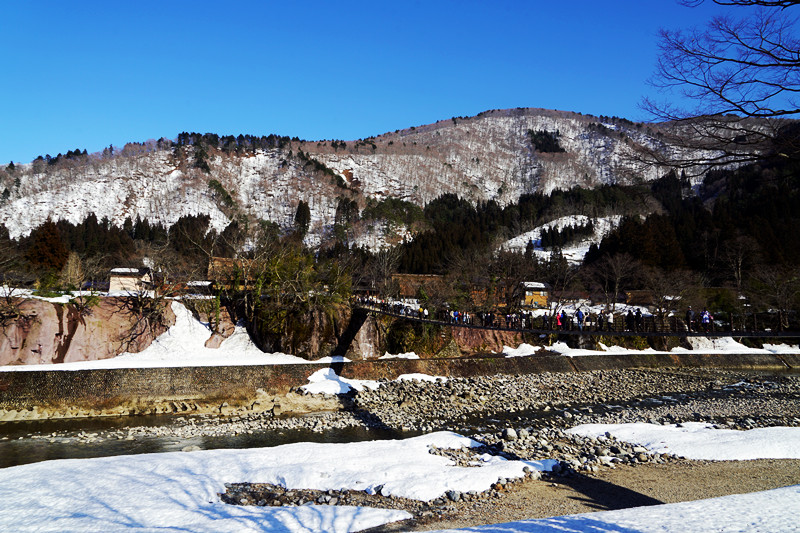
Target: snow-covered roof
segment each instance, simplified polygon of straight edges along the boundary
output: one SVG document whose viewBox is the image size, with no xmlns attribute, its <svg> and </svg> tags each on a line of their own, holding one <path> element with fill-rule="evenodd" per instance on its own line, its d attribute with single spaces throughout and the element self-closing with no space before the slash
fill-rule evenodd
<svg viewBox="0 0 800 533">
<path fill-rule="evenodd" d="M 544 283 L 538 282 L 521 282 L 522 286 L 527 289 L 537 289 L 544 290 L 546 289 L 546 285 Z"/>
<path fill-rule="evenodd" d="M 116 268 L 110 269 L 110 273 L 114 275 L 141 275 L 150 271 L 146 268 L 133 268 L 120 267 Z"/>
</svg>

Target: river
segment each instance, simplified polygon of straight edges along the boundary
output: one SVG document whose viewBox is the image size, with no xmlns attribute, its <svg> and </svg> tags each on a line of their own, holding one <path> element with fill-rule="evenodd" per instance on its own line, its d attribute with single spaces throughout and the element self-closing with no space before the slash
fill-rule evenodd
<svg viewBox="0 0 800 533">
<path fill-rule="evenodd" d="M 172 415 L 153 415 L 148 416 L 50 420 L 0 423 L 0 468 L 56 459 L 69 459 L 180 451 L 187 447 L 196 446 L 201 449 L 234 449 L 267 447 L 296 442 L 347 442 L 408 437 L 420 434 L 413 431 L 401 432 L 376 428 L 354 427 L 339 429 L 329 429 L 321 433 L 302 428 L 289 430 L 258 430 L 244 434 L 220 436 L 202 436 L 187 438 L 148 436 L 129 439 L 108 436 L 109 432 L 118 433 L 129 428 L 154 427 L 168 427 L 178 424 L 185 418 Z"/>
</svg>

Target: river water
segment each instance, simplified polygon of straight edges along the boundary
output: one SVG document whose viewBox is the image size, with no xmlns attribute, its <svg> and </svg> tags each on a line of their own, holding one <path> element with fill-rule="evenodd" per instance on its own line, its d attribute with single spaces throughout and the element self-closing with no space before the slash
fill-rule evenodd
<svg viewBox="0 0 800 533">
<path fill-rule="evenodd" d="M 410 437 L 420 433 L 411 431 L 402 432 L 372 428 L 354 427 L 342 429 L 330 429 L 322 433 L 304 429 L 297 429 L 281 431 L 267 430 L 237 435 L 184 438 L 151 436 L 139 437 L 133 440 L 103 438 L 103 434 L 110 431 L 133 427 L 152 426 L 165 427 L 180 422 L 172 415 L 153 415 L 149 416 L 50 420 L 0 423 L 0 468 L 48 460 L 97 457 L 179 451 L 188 446 L 196 446 L 202 449 L 237 449 L 275 446 L 295 442 L 349 442 Z"/>
<path fill-rule="evenodd" d="M 352 442 L 369 440 L 406 438 L 418 435 L 423 431 L 383 429 L 374 427 L 357 426 L 338 429 L 330 428 L 322 432 L 301 428 L 274 430 L 254 430 L 250 433 L 229 434 L 224 436 L 202 436 L 183 438 L 173 436 L 138 436 L 130 440 L 119 437 L 127 433 L 127 428 L 155 427 L 164 428 L 185 423 L 190 417 L 170 415 L 151 415 L 147 416 L 9 422 L 0 424 L 0 468 L 48 460 L 180 451 L 188 446 L 196 446 L 201 449 L 236 449 L 268 447 L 297 442 Z M 561 418 L 561 409 L 546 410 L 523 410 L 511 412 L 477 413 L 456 420 L 432 422 L 432 430 L 452 430 L 467 436 L 477 433 L 498 431 L 504 427 L 513 427 L 522 424 L 546 425 L 548 420 Z M 571 405 L 570 411 L 600 414 L 610 411 L 626 409 L 639 401 L 608 404 Z M 657 396 L 651 400 L 659 403 L 677 401 L 667 396 Z"/>
</svg>

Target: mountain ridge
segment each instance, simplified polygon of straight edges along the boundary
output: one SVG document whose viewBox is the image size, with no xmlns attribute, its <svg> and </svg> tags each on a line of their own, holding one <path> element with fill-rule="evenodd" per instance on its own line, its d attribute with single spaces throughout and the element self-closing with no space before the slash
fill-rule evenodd
<svg viewBox="0 0 800 533">
<path fill-rule="evenodd" d="M 311 216 L 308 244 L 317 246 L 334 225 L 339 198 L 349 198 L 363 208 L 368 199 L 400 198 L 422 206 L 444 193 L 454 193 L 473 202 L 494 200 L 503 205 L 514 201 L 522 194 L 568 188 L 646 182 L 662 176 L 668 169 L 643 163 L 637 156 L 638 146 L 673 151 L 681 150 L 660 140 L 659 125 L 640 124 L 614 117 L 597 117 L 564 111 L 520 108 L 486 111 L 472 117 L 456 117 L 353 141 L 309 141 L 276 137 L 273 146 L 227 149 L 231 137 L 218 138 L 217 145 L 203 141 L 204 136 L 191 134 L 180 144 L 166 140 L 131 143 L 111 154 L 107 152 L 68 159 L 58 157 L 55 165 L 40 160 L 0 173 L 0 188 L 10 191 L 0 209 L 0 221 L 14 238 L 25 236 L 48 219 L 78 223 L 92 213 L 120 227 L 126 218 L 141 218 L 170 227 L 183 215 L 209 215 L 212 227 L 220 231 L 237 216 L 270 221 L 289 229 L 301 199 L 309 204 Z M 556 137 L 564 152 L 539 151 L 531 139 L 537 131 Z"/>
</svg>

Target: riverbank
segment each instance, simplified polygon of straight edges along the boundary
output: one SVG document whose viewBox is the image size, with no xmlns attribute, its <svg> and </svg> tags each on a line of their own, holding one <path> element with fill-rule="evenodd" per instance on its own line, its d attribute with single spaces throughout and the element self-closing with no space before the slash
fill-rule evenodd
<svg viewBox="0 0 800 533">
<path fill-rule="evenodd" d="M 343 396 L 304 393 L 302 388 L 291 393 L 303 401 L 342 402 L 337 410 L 298 416 L 268 412 L 235 412 L 225 415 L 183 415 L 170 418 L 171 424 L 137 425 L 137 416 L 126 419 L 131 425 L 90 433 L 65 430 L 56 433 L 21 435 L 13 443 L 58 441 L 87 458 L 93 447 L 116 441 L 142 442 L 158 438 L 171 444 L 170 450 L 193 450 L 214 445 L 224 435 L 281 434 L 286 436 L 316 434 L 321 440 L 341 429 L 356 428 L 374 434 L 374 438 L 399 438 L 444 428 L 467 434 L 482 444 L 479 449 L 432 450 L 465 467 L 480 456 L 550 462 L 549 472 L 529 471 L 526 476 L 500 479 L 489 488 L 476 492 L 451 491 L 426 503 L 390 498 L 350 491 L 346 494 L 294 490 L 293 497 L 305 502 L 346 503 L 382 505 L 411 515 L 402 522 L 379 527 L 378 531 L 400 531 L 472 526 L 480 524 L 679 501 L 760 490 L 800 483 L 800 460 L 719 461 L 689 460 L 607 436 L 583 436 L 571 430 L 578 424 L 644 422 L 663 429 L 700 423 L 703 427 L 740 430 L 800 426 L 800 376 L 706 369 L 670 368 L 484 376 L 419 380 L 381 381 L 379 388 L 361 387 Z M 230 498 L 209 496 L 239 504 L 266 505 L 266 497 L 247 494 L 249 484 L 262 481 L 261 476 L 241 476 L 229 479 L 240 486 Z M 299 503 L 297 499 L 268 505 Z"/>
<path fill-rule="evenodd" d="M 383 526 L 368 530 L 372 533 L 398 531 L 420 531 L 472 527 L 480 525 L 619 509 L 699 500 L 735 494 L 743 494 L 783 487 L 800 483 L 800 460 L 752 460 L 748 461 L 682 461 L 665 465 L 644 465 L 605 469 L 595 474 L 528 482 L 510 485 L 497 497 L 487 501 L 467 502 L 452 504 L 439 516 Z"/>
<path fill-rule="evenodd" d="M 491 376 L 544 375 L 554 373 L 564 375 L 638 368 L 718 369 L 759 372 L 797 372 L 800 367 L 800 355 L 792 353 L 753 352 L 749 353 L 657 352 L 624 352 L 564 354 L 543 349 L 524 357 L 504 357 L 498 353 L 490 356 L 430 359 L 384 359 L 368 361 L 348 361 L 340 358 L 301 364 L 262 364 L 202 366 L 171 366 L 147 368 L 110 368 L 66 370 L 57 365 L 33 369 L 21 367 L 7 368 L 0 372 L 0 421 L 10 421 L 99 416 L 129 416 L 145 414 L 218 414 L 271 412 L 276 415 L 289 411 L 298 413 L 337 408 L 326 402 L 322 406 L 304 405 L 306 401 L 286 396 L 308 383 L 308 378 L 321 368 L 331 368 L 342 377 L 350 379 L 392 380 L 402 375 L 421 374 L 447 376 L 458 379 L 475 379 Z"/>
<path fill-rule="evenodd" d="M 125 423 L 110 429 L 86 432 L 64 429 L 18 437 L 66 444 L 101 444 L 106 441 L 161 439 L 193 446 L 194 442 L 227 436 L 303 432 L 321 435 L 353 428 L 380 433 L 381 437 L 397 438 L 439 430 L 449 430 L 473 436 L 498 452 L 532 459 L 555 458 L 579 472 L 596 471 L 601 467 L 593 446 L 577 442 L 565 430 L 578 424 L 642 422 L 665 425 L 686 422 L 706 422 L 721 428 L 742 429 L 777 426 L 800 426 L 800 375 L 768 375 L 709 369 L 638 369 L 583 372 L 480 376 L 429 380 L 407 379 L 396 381 L 382 380 L 377 388 L 362 387 L 345 395 L 309 394 L 300 388 L 280 398 L 276 404 L 271 396 L 259 406 L 225 407 L 222 413 L 194 414 L 191 410 L 170 418 L 169 424 L 138 425 L 138 417 L 122 418 Z M 622 450 L 616 457 L 634 456 L 633 450 Z M 304 415 L 292 415 L 298 411 L 315 411 Z M 509 438 L 508 430 L 512 429 L 518 438 Z"/>
<path fill-rule="evenodd" d="M 559 465 L 550 472 L 515 480 L 502 480 L 486 493 L 456 494 L 425 504 L 375 497 L 349 498 L 361 505 L 385 506 L 410 512 L 415 518 L 398 524 L 382 526 L 373 531 L 404 531 L 475 526 L 483 524 L 693 500 L 772 489 L 800 483 L 800 460 L 697 461 L 653 451 L 608 437 L 591 438 L 574 435 L 568 429 L 580 424 L 648 423 L 663 426 L 700 423 L 713 428 L 741 430 L 789 426 L 800 427 L 800 376 L 767 376 L 715 370 L 662 369 L 650 370 L 598 371 L 584 374 L 552 374 L 532 376 L 499 376 L 451 380 L 390 382 L 375 390 L 366 388 L 354 394 L 354 403 L 370 415 L 359 422 L 397 429 L 419 426 L 426 431 L 446 427 L 469 434 L 486 448 L 447 455 L 459 464 L 467 464 L 481 453 L 497 454 L 512 459 L 534 460 L 556 459 Z M 277 505 L 263 498 L 263 488 L 244 485 L 229 493 L 230 500 L 253 505 Z M 345 422 L 346 417 L 331 413 L 297 423 L 303 425 L 311 423 L 321 431 Z"/>
</svg>

